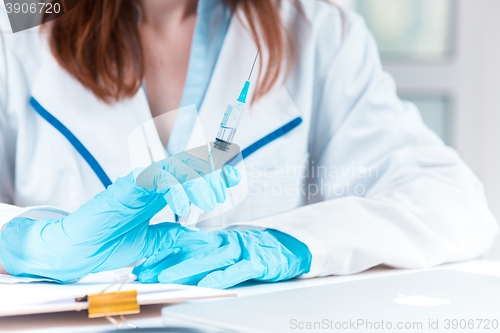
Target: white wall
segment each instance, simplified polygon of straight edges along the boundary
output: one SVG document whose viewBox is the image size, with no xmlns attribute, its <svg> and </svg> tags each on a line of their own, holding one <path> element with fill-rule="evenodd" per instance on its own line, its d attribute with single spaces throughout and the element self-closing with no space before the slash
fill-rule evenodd
<svg viewBox="0 0 500 333">
<path fill-rule="evenodd" d="M 399 91 L 418 93 L 424 92 L 433 93 L 444 93 L 451 97 L 452 105 L 451 143 L 483 181 L 491 209 L 498 220 L 500 220 L 500 0 L 456 0 L 457 7 L 456 18 L 455 54 L 449 62 L 430 64 L 403 64 L 385 63 L 384 67 L 395 77 Z M 488 257 L 500 259 L 500 241 L 497 242 Z"/>
<path fill-rule="evenodd" d="M 459 68 L 463 68 L 458 75 L 458 105 L 456 123 L 455 146 L 484 182 L 489 204 L 496 218 L 500 221 L 500 0 L 460 0 L 458 16 L 459 30 Z M 489 257 L 500 259 L 500 242 L 498 240 Z"/>
<path fill-rule="evenodd" d="M 500 0 L 455 0 L 456 7 L 455 38 L 455 52 L 451 59 L 435 63 L 424 63 L 384 61 L 384 68 L 393 75 L 397 83 L 400 94 L 411 95 L 447 95 L 451 101 L 451 143 L 459 152 L 484 183 L 487 197 L 493 213 L 500 222 Z M 489 254 L 491 258 L 500 259 L 500 239 Z M 352 0 L 333 0 L 340 5 L 352 6 Z"/>
</svg>

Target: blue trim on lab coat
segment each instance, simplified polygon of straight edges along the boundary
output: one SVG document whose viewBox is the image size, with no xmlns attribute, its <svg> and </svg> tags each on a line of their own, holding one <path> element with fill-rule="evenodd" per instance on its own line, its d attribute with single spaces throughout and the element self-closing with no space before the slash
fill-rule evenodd
<svg viewBox="0 0 500 333">
<path fill-rule="evenodd" d="M 80 155 L 81 155 L 97 176 L 105 188 L 106 188 L 113 183 L 111 181 L 103 169 L 97 161 L 92 155 L 71 131 L 56 118 L 41 106 L 41 104 L 33 97 L 30 98 L 30 103 L 36 112 L 50 124 L 56 129 L 70 142 Z"/>
<path fill-rule="evenodd" d="M 89 165 L 105 187 L 106 188 L 113 183 L 111 181 L 97 161 L 92 155 L 70 130 L 65 126 L 56 118 L 41 106 L 37 100 L 31 96 L 30 103 L 38 114 L 61 133 L 73 146 Z M 241 151 L 243 160 L 268 144 L 285 135 L 297 127 L 302 123 L 302 117 L 298 117 L 255 142 Z M 234 159 L 226 164 L 234 166 L 238 160 Z"/>
</svg>

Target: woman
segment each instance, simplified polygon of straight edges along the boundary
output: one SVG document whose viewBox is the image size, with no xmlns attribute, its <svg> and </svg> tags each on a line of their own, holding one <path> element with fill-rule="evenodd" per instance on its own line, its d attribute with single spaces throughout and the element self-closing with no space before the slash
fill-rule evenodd
<svg viewBox="0 0 500 333">
<path fill-rule="evenodd" d="M 496 235 L 497 225 L 488 208 L 480 182 L 452 148 L 447 147 L 422 122 L 415 107 L 398 99 L 393 80 L 382 70 L 374 40 L 361 19 L 351 11 L 344 12 L 327 1 L 183 0 L 170 1 L 144 0 L 136 3 L 123 1 L 85 2 L 41 30 L 41 38 L 35 34 L 4 34 L 1 79 L 6 84 L 1 96 L 0 176 L 1 222 L 6 225 L 0 236 L 0 259 L 8 274 L 70 281 L 89 273 L 120 267 L 147 257 L 134 271 L 142 282 L 182 283 L 225 288 L 246 280 L 277 281 L 298 276 L 307 277 L 355 273 L 380 264 L 406 268 L 416 268 L 475 258 L 485 253 Z M 182 158 L 151 166 L 143 184 L 130 172 L 125 140 L 132 130 L 146 120 L 183 105 L 196 104 L 204 127 L 215 133 L 225 105 L 237 96 L 259 44 L 263 45 L 259 79 L 251 97 L 253 107 L 244 115 L 234 141 L 241 146 L 247 171 L 248 195 L 240 204 L 217 219 L 221 228 L 230 224 L 232 229 L 193 232 L 170 222 L 149 226 L 150 219 L 165 206 L 176 213 L 184 213 L 191 202 L 208 211 L 225 199 L 225 188 L 240 183 L 239 166 L 208 175 Z M 189 194 L 186 189 L 164 184 L 169 176 L 179 179 L 193 170 L 204 175 Z M 180 171 L 168 165 L 182 162 L 188 166 Z M 87 149 L 77 152 L 75 138 Z M 156 178 L 166 169 L 168 177 Z M 163 143 L 174 139 L 164 134 Z"/>
</svg>

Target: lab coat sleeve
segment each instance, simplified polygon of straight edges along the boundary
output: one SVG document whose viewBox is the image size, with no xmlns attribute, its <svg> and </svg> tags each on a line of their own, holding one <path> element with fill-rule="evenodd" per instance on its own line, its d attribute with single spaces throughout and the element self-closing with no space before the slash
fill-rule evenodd
<svg viewBox="0 0 500 333">
<path fill-rule="evenodd" d="M 382 70 L 375 41 L 360 17 L 353 13 L 347 13 L 346 31 L 340 46 L 328 66 L 327 74 L 320 80 L 310 132 L 310 161 L 318 168 L 323 165 L 329 171 L 308 179 L 309 184 L 317 184 L 320 194 L 314 197 L 310 204 L 289 212 L 244 223 L 255 226 L 276 229 L 289 234 L 307 245 L 313 256 L 311 270 L 304 277 L 351 274 L 382 264 L 402 268 L 421 268 L 449 262 L 478 258 L 489 249 L 497 234 L 498 226 L 488 207 L 482 184 L 454 150 L 444 145 L 438 137 L 424 125 L 417 109 L 411 104 L 398 99 L 393 79 Z"/>
<path fill-rule="evenodd" d="M 8 87 L 7 82 L 7 68 L 5 51 L 5 47 L 2 34 L 0 34 L 0 117 L 0 203 L 13 203 L 14 173 L 15 147 L 15 132 L 11 118 L 7 116 L 7 91 Z"/>
</svg>

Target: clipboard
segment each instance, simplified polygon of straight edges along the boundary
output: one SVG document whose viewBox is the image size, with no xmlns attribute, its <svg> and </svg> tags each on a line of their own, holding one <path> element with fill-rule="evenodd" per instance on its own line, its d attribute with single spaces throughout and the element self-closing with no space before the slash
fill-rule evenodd
<svg viewBox="0 0 500 333">
<path fill-rule="evenodd" d="M 230 291 L 171 284 L 142 284 L 132 280 L 136 276 L 127 275 L 117 277 L 113 283 L 103 283 L 81 282 L 69 284 L 61 284 L 45 282 L 10 284 L 0 284 L 0 317 L 6 317 L 36 314 L 89 310 L 89 318 L 105 317 L 120 328 L 120 322 L 112 317 L 117 315 L 127 326 L 134 327 L 123 316 L 140 312 L 140 305 L 165 304 L 174 304 L 195 300 L 230 297 L 237 297 L 235 293 Z"/>
</svg>

